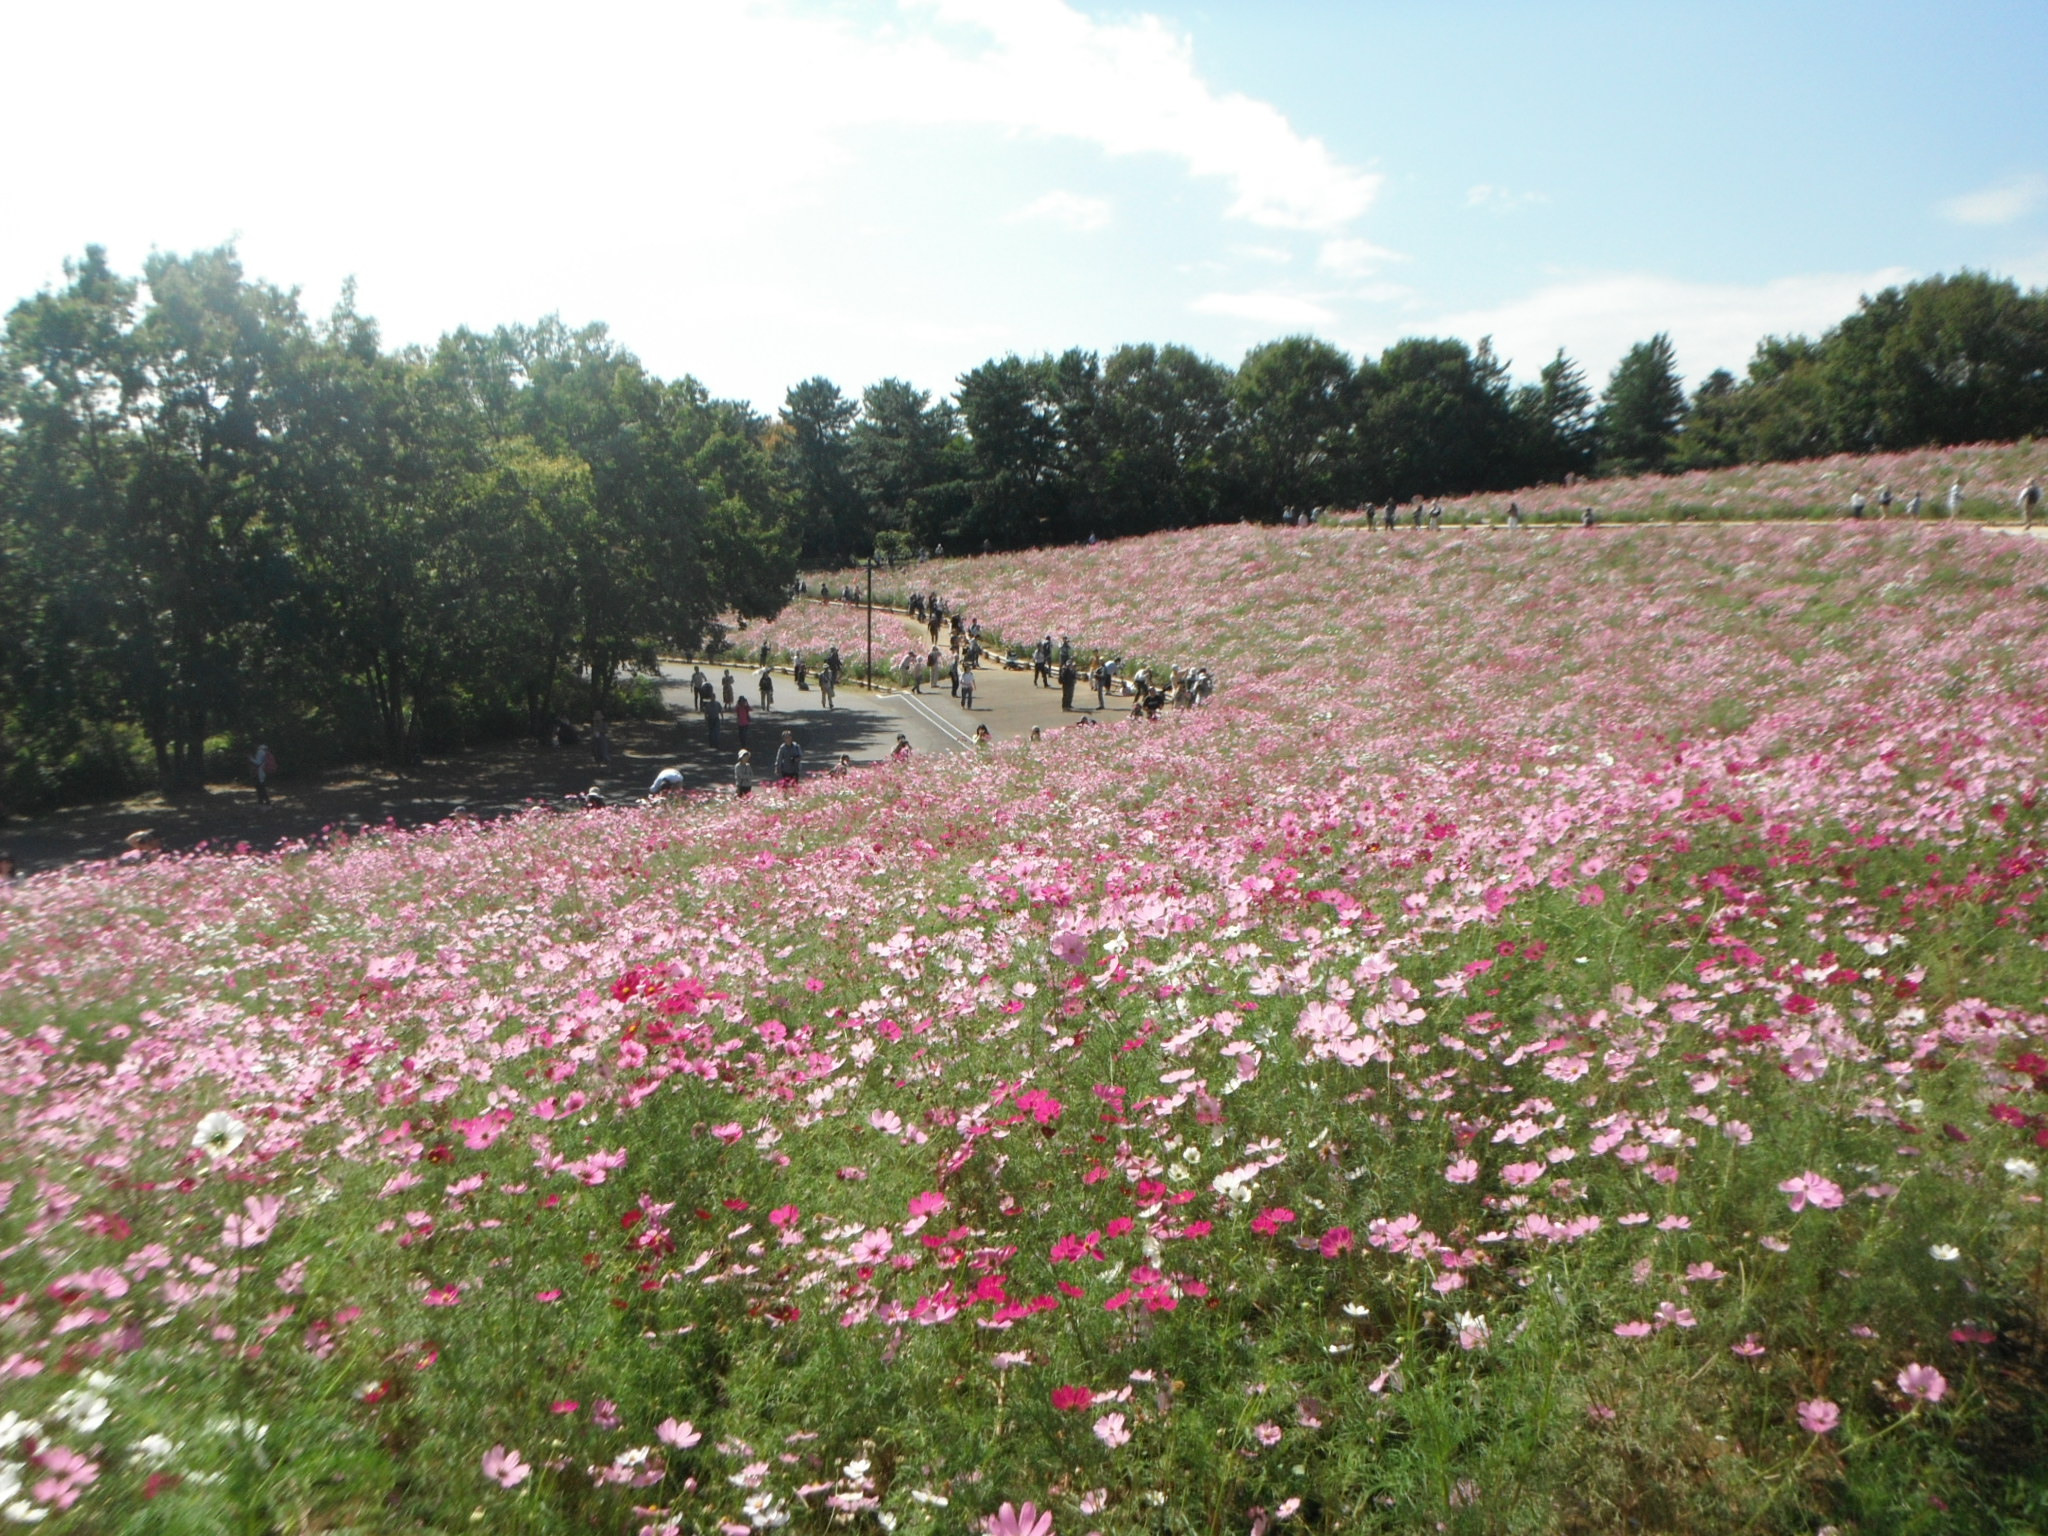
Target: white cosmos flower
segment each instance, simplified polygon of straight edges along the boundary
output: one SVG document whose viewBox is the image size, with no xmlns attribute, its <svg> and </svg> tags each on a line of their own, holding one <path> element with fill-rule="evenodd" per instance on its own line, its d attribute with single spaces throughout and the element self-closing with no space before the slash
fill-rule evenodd
<svg viewBox="0 0 2048 1536">
<path fill-rule="evenodd" d="M 2039 1166 L 2032 1161 L 2024 1158 L 2016 1157 L 2005 1160 L 2002 1167 L 2008 1175 L 2025 1182 L 2030 1182 L 2039 1177 Z"/>
<path fill-rule="evenodd" d="M 0 1451 L 8 1450 L 26 1438 L 42 1439 L 44 1434 L 43 1427 L 39 1421 L 25 1418 L 12 1411 L 0 1412 Z"/>
<path fill-rule="evenodd" d="M 111 1414 L 111 1405 L 105 1397 L 83 1389 L 72 1389 L 59 1396 L 53 1405 L 53 1411 L 81 1434 L 90 1434 L 98 1429 Z"/>
<path fill-rule="evenodd" d="M 192 1144 L 216 1160 L 232 1154 L 248 1136 L 248 1126 L 225 1111 L 215 1110 L 202 1118 L 195 1130 Z"/>
<path fill-rule="evenodd" d="M 1942 1262 L 1952 1262 L 1958 1260 L 1961 1256 L 1959 1248 L 1954 1245 L 1942 1243 L 1932 1244 L 1929 1250 L 1931 1257 Z"/>
</svg>

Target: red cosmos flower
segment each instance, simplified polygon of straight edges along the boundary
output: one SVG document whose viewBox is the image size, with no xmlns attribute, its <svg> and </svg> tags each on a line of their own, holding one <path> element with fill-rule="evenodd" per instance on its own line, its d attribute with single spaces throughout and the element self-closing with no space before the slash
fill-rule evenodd
<svg viewBox="0 0 2048 1536">
<path fill-rule="evenodd" d="M 1051 1400 L 1054 1409 L 1062 1411 L 1085 1410 L 1093 1404 L 1094 1396 L 1090 1389 L 1080 1386 L 1062 1386 L 1052 1389 Z"/>
</svg>

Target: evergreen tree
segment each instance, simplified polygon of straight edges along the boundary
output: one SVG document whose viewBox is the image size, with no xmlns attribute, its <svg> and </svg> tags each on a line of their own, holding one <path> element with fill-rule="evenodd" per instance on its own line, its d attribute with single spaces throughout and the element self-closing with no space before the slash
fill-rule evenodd
<svg viewBox="0 0 2048 1536">
<path fill-rule="evenodd" d="M 1601 468 L 1608 473 L 1626 474 L 1661 471 L 1669 464 L 1686 411 L 1686 403 L 1669 334 L 1662 332 L 1633 347 L 1616 368 L 1602 397 L 1597 423 Z"/>
</svg>

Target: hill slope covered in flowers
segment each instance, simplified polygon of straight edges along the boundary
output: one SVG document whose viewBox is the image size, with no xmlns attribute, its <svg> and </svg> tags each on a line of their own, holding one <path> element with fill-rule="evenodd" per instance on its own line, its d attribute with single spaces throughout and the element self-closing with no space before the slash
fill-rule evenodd
<svg viewBox="0 0 2048 1536">
<path fill-rule="evenodd" d="M 193 858 L 40 877 L 0 895 L 5 1165 L 0 1167 L 0 1515 L 56 1530 L 963 1531 L 1029 1500 L 1063 1531 L 2029 1530 L 2043 1520 L 2048 1100 L 2039 785 L 2048 703 L 2048 551 L 2016 538 L 1896 525 L 1374 540 L 1348 530 L 1221 529 L 949 567 L 943 589 L 1007 638 L 1053 633 L 1219 671 L 1216 706 L 731 801 L 438 829 L 265 859 Z"/>
</svg>

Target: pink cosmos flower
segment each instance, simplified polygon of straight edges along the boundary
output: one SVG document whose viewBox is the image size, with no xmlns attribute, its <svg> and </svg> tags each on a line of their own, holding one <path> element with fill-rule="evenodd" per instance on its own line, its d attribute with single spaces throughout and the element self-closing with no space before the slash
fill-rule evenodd
<svg viewBox="0 0 2048 1536">
<path fill-rule="evenodd" d="M 1818 1209 L 1829 1210 L 1839 1208 L 1844 1202 L 1844 1192 L 1839 1185 L 1810 1170 L 1780 1183 L 1778 1189 L 1789 1196 L 1789 1207 L 1794 1214 L 1802 1211 L 1809 1203 Z"/>
<path fill-rule="evenodd" d="M 1797 1419 L 1803 1429 L 1816 1436 L 1828 1434 L 1840 1424 L 1841 1411 L 1837 1404 L 1826 1398 L 1799 1402 L 1796 1407 Z"/>
<path fill-rule="evenodd" d="M 934 1215 L 946 1209 L 949 1202 L 943 1194 L 935 1191 L 927 1191 L 911 1197 L 908 1203 L 908 1211 L 911 1218 Z"/>
<path fill-rule="evenodd" d="M 772 1209 L 769 1214 L 769 1220 L 774 1227 L 786 1229 L 794 1225 L 800 1219 L 800 1210 L 798 1206 L 791 1204 Z"/>
<path fill-rule="evenodd" d="M 1256 1425 L 1253 1432 L 1255 1437 L 1263 1447 L 1270 1448 L 1278 1445 L 1283 1438 L 1284 1432 L 1279 1425 L 1266 1420 Z"/>
<path fill-rule="evenodd" d="M 64 1511 L 76 1503 L 84 1489 L 99 1477 L 99 1466 L 80 1453 L 60 1445 L 52 1445 L 40 1451 L 34 1459 L 34 1464 L 49 1475 L 37 1481 L 31 1490 L 35 1499 Z"/>
<path fill-rule="evenodd" d="M 1095 1435 L 1109 1448 L 1114 1450 L 1129 1442 L 1132 1437 L 1126 1425 L 1125 1416 L 1119 1412 L 1113 1412 L 1103 1416 L 1096 1421 L 1093 1427 Z"/>
<path fill-rule="evenodd" d="M 1737 1343 L 1731 1346 L 1731 1352 L 1744 1359 L 1761 1358 L 1767 1351 L 1757 1334 L 1750 1333 Z"/>
<path fill-rule="evenodd" d="M 1667 1301 L 1659 1304 L 1656 1310 L 1655 1322 L 1659 1329 L 1671 1326 L 1687 1329 L 1696 1326 L 1696 1318 L 1691 1309 L 1678 1307 L 1675 1303 Z"/>
<path fill-rule="evenodd" d="M 1027 1500 L 1020 1509 L 1005 1500 L 995 1515 L 985 1518 L 984 1527 L 989 1536 L 1053 1536 L 1053 1518 L 1051 1512 L 1038 1510 L 1034 1504 Z"/>
<path fill-rule="evenodd" d="M 1948 1385 L 1942 1373 L 1936 1368 L 1912 1362 L 1897 1375 L 1896 1382 L 1901 1391 L 1911 1398 L 1929 1403 L 1938 1403 L 1946 1394 Z"/>
<path fill-rule="evenodd" d="M 1052 1389 L 1051 1396 L 1052 1405 L 1057 1411 L 1082 1410 L 1092 1405 L 1094 1395 L 1090 1389 L 1080 1386 L 1062 1386 Z"/>
<path fill-rule="evenodd" d="M 1319 1246 L 1322 1256 L 1328 1260 L 1352 1249 L 1354 1245 L 1353 1231 L 1348 1227 L 1338 1226 L 1327 1230 L 1321 1237 Z"/>
<path fill-rule="evenodd" d="M 513 1488 L 530 1476 L 532 1468 L 523 1461 L 516 1450 L 510 1450 L 500 1444 L 494 1446 L 482 1456 L 482 1473 L 507 1489 Z"/>
<path fill-rule="evenodd" d="M 1445 1168 L 1443 1175 L 1446 1181 L 1455 1184 L 1470 1184 L 1476 1180 L 1480 1171 L 1480 1166 L 1476 1160 L 1469 1158 L 1455 1160 Z"/>
<path fill-rule="evenodd" d="M 687 1449 L 701 1442 L 702 1435 L 689 1420 L 677 1420 L 669 1416 L 656 1427 L 656 1436 L 663 1443 L 679 1449 Z"/>
<path fill-rule="evenodd" d="M 1646 1337 L 1652 1332 L 1651 1324 L 1646 1321 L 1636 1320 L 1617 1325 L 1612 1330 L 1617 1337 L 1632 1339 Z"/>
<path fill-rule="evenodd" d="M 281 1197 L 269 1195 L 247 1197 L 244 1202 L 244 1214 L 230 1215 L 225 1219 L 222 1237 L 223 1246 L 233 1248 L 257 1247 L 268 1240 L 282 1211 L 284 1203 Z"/>
<path fill-rule="evenodd" d="M 430 1288 L 423 1297 L 423 1305 L 430 1307 L 445 1307 L 459 1304 L 461 1296 L 460 1285 L 452 1285 Z"/>
<path fill-rule="evenodd" d="M 1055 935 L 1051 942 L 1051 950 L 1055 958 L 1066 965 L 1084 966 L 1088 960 L 1088 943 L 1085 934 L 1072 930 L 1067 930 Z"/>
<path fill-rule="evenodd" d="M 1512 1188 L 1526 1187 L 1541 1178 L 1546 1173 L 1546 1165 L 1536 1162 L 1524 1162 L 1506 1165 L 1501 1171 L 1501 1181 Z"/>
</svg>

